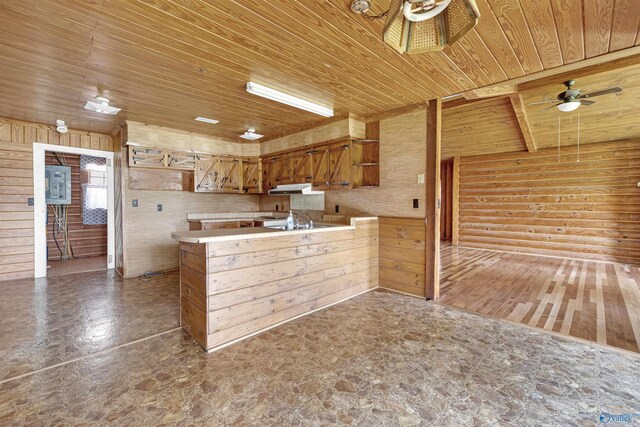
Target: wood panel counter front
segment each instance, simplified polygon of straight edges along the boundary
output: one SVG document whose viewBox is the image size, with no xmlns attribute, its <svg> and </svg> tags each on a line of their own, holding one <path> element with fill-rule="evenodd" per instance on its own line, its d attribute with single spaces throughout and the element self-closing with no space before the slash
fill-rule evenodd
<svg viewBox="0 0 640 427">
<path fill-rule="evenodd" d="M 263 228 L 223 229 L 172 233 L 172 237 L 180 242 L 181 326 L 200 343 L 205 350 L 212 351 L 285 322 L 360 294 L 378 286 L 378 218 L 353 218 L 350 225 L 328 227 L 308 230 L 276 231 Z"/>
</svg>

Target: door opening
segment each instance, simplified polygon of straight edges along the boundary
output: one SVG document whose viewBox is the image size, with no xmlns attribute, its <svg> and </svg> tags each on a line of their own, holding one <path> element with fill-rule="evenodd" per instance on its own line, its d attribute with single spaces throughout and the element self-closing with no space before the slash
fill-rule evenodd
<svg viewBox="0 0 640 427">
<path fill-rule="evenodd" d="M 114 268 L 114 244 L 115 240 L 114 219 L 114 189 L 113 152 L 102 151 L 34 143 L 33 161 L 34 175 L 34 232 L 35 278 Z"/>
</svg>

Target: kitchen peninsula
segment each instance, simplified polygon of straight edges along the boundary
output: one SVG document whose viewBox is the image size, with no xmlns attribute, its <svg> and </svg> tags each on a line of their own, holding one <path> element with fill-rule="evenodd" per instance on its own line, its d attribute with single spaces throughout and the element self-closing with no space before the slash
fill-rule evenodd
<svg viewBox="0 0 640 427">
<path fill-rule="evenodd" d="M 285 322 L 368 291 L 378 286 L 378 218 L 352 218 L 350 224 L 333 224 L 316 228 L 284 231 L 260 227 L 244 228 L 227 228 L 172 233 L 172 238 L 180 242 L 181 326 L 200 343 L 205 350 L 212 351 Z"/>
</svg>

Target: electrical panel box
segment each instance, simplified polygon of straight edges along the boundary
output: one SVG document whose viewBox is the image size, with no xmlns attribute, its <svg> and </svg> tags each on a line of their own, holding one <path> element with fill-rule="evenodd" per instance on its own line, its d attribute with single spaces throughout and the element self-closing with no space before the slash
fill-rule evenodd
<svg viewBox="0 0 640 427">
<path fill-rule="evenodd" d="M 67 166 L 63 166 L 45 165 L 45 178 L 46 204 L 52 204 L 56 205 L 63 204 L 71 204 L 71 167 Z"/>
</svg>

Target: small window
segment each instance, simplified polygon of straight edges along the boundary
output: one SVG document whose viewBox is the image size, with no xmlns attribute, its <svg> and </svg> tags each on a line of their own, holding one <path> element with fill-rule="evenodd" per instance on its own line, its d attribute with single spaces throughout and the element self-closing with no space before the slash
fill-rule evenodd
<svg viewBox="0 0 640 427">
<path fill-rule="evenodd" d="M 82 216 L 84 225 L 98 225 L 107 223 L 107 184 L 106 159 L 104 158 L 89 156 L 81 156 L 80 164 L 82 188 Z"/>
</svg>

